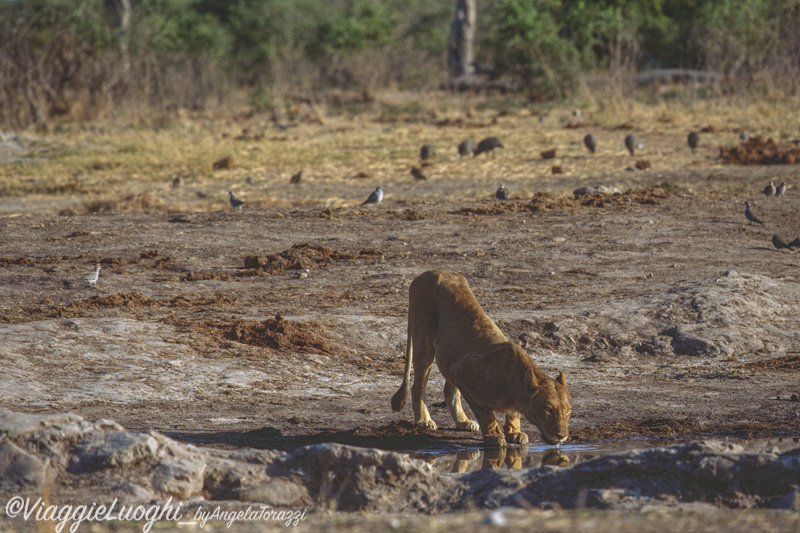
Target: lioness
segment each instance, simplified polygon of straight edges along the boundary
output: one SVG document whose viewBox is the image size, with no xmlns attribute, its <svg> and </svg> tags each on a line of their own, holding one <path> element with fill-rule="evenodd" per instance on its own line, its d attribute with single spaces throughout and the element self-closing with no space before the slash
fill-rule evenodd
<svg viewBox="0 0 800 533">
<path fill-rule="evenodd" d="M 446 381 L 444 392 L 449 410 L 459 429 L 478 431 L 478 424 L 468 419 L 463 410 L 460 397 L 462 393 L 478 419 L 485 447 L 502 448 L 508 443 L 527 444 L 528 436 L 520 430 L 520 414 L 524 414 L 539 430 L 544 441 L 550 444 L 559 444 L 568 438 L 568 422 L 571 412 L 565 377 L 562 371 L 555 380 L 542 373 L 521 347 L 509 341 L 482 309 L 463 276 L 443 271 L 428 271 L 417 277 L 410 285 L 405 375 L 401 386 L 392 398 L 392 409 L 402 411 L 406 401 L 413 356 L 414 380 L 412 391 L 412 403 L 416 424 L 436 430 L 424 402 L 425 389 L 434 359 Z M 501 431 L 493 412 L 506 413 L 506 423 Z"/>
</svg>

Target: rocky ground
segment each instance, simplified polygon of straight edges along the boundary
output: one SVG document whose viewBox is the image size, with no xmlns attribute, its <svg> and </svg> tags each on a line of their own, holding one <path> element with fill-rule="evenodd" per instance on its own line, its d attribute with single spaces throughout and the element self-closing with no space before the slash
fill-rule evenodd
<svg viewBox="0 0 800 533">
<path fill-rule="evenodd" d="M 774 233 L 787 242 L 800 235 L 800 198 L 793 187 L 780 199 L 722 191 L 696 193 L 660 187 L 582 196 L 539 193 L 502 203 L 487 199 L 469 203 L 435 198 L 436 183 L 423 183 L 421 199 L 368 206 L 308 206 L 184 213 L 113 212 L 67 216 L 32 212 L 3 216 L 0 245 L 0 409 L 42 416 L 70 412 L 85 420 L 112 420 L 134 434 L 135 444 L 151 452 L 165 446 L 202 445 L 213 458 L 265 465 L 275 460 L 302 461 L 304 445 L 336 443 L 407 452 L 471 450 L 480 447 L 479 435 L 452 431 L 437 373 L 427 395 L 441 432 L 421 432 L 410 425 L 411 412 L 392 413 L 389 400 L 402 378 L 408 283 L 422 271 L 437 268 L 463 273 L 487 313 L 551 375 L 564 370 L 572 396 L 571 443 L 640 438 L 651 444 L 728 437 L 785 438 L 781 455 L 765 450 L 754 461 L 797 473 L 792 441 L 800 436 L 800 370 L 798 252 L 772 246 Z M 792 491 L 790 482 L 767 494 L 757 489 L 721 488 L 713 480 L 698 493 L 677 483 L 652 493 L 625 492 L 625 480 L 596 487 L 597 493 L 541 499 L 537 471 L 483 473 L 465 479 L 442 476 L 450 499 L 420 495 L 420 503 L 404 508 L 386 487 L 369 488 L 392 504 L 341 508 L 395 513 L 462 509 L 452 494 L 468 494 L 480 509 L 520 505 L 519 496 L 474 495 L 476 484 L 520 485 L 527 505 L 624 509 L 656 503 L 711 502 L 724 508 L 773 506 Z M 38 448 L 27 449 L 17 430 L 8 429 L 4 443 L 52 464 L 59 476 L 53 494 L 96 496 L 97 471 L 107 463 L 69 468 L 69 459 L 86 453 L 85 431 L 121 431 L 119 427 L 102 425 L 78 431 L 49 457 Z M 210 499 L 245 499 L 221 489 L 174 492 L 161 486 L 108 478 L 111 488 L 144 500 L 172 494 Z M 701 180 L 791 180 L 793 165 L 681 174 Z M 651 459 L 676 465 L 735 452 L 714 446 L 687 445 Z M 286 505 L 327 506 L 308 484 Z M 744 217 L 744 200 L 750 200 L 764 225 L 751 225 Z M 80 281 L 97 264 L 102 266 L 96 287 Z M 403 472 L 399 486 L 404 496 L 417 485 Z M 154 461 L 145 460 L 137 475 L 153 476 Z M 709 467 L 716 479 L 733 479 L 737 474 Z M 208 478 L 188 478 L 193 483 L 214 488 Z M 566 475 L 547 471 L 555 485 Z M 402 462 L 402 469 L 419 470 L 423 466 Z M 614 479 L 616 464 L 600 477 Z M 537 429 L 523 424 L 535 442 Z M 358 464 L 360 452 L 346 452 Z M 741 519 L 730 513 L 724 523 Z M 597 180 L 613 185 L 613 176 Z M 6 496 L 17 489 L 3 485 Z"/>
</svg>

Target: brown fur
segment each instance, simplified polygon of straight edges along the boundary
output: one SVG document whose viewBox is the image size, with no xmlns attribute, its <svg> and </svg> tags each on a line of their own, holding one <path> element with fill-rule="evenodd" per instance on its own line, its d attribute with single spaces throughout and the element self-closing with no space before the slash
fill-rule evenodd
<svg viewBox="0 0 800 533">
<path fill-rule="evenodd" d="M 552 379 L 539 370 L 526 352 L 518 345 L 511 343 L 482 309 L 463 276 L 441 271 L 428 271 L 417 277 L 410 286 L 405 375 L 402 384 L 391 400 L 394 411 L 401 411 L 405 404 L 413 361 L 414 379 L 412 390 L 412 402 L 416 424 L 436 430 L 424 402 L 425 389 L 434 359 L 446 381 L 444 393 L 448 407 L 459 429 L 478 431 L 478 425 L 466 417 L 459 399 L 462 393 L 476 416 L 487 447 L 502 447 L 509 443 L 526 444 L 529 438 L 520 429 L 520 414 L 524 416 L 537 427 L 546 443 L 557 444 L 568 438 L 568 422 L 571 412 L 564 374 Z M 494 412 L 506 413 L 506 421 L 502 430 L 495 419 Z"/>
</svg>

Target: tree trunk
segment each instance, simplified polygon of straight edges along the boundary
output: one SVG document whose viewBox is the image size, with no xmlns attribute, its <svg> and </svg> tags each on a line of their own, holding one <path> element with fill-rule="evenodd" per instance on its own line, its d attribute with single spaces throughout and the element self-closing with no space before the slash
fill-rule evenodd
<svg viewBox="0 0 800 533">
<path fill-rule="evenodd" d="M 448 43 L 448 68 L 451 79 L 455 79 L 464 75 L 473 73 L 473 46 L 476 18 L 476 5 L 475 0 L 456 0 L 456 7 Z"/>
</svg>

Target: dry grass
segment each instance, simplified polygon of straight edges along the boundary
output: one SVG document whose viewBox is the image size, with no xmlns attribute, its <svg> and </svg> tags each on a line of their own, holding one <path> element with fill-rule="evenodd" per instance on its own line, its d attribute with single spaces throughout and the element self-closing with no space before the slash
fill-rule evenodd
<svg viewBox="0 0 800 533">
<path fill-rule="evenodd" d="M 300 108 L 292 115 L 299 118 L 286 129 L 273 124 L 269 116 L 250 113 L 179 113 L 159 120 L 60 125 L 45 135 L 20 134 L 18 142 L 25 150 L 10 155 L 1 151 L 0 211 L 49 210 L 76 214 L 106 211 L 185 212 L 226 209 L 229 189 L 246 202 L 245 208 L 292 207 L 300 204 L 334 207 L 359 204 L 378 184 L 386 187 L 386 201 L 401 204 L 428 198 L 469 202 L 491 198 L 499 183 L 506 183 L 514 198 L 526 198 L 541 190 L 564 196 L 577 186 L 603 184 L 625 189 L 640 188 L 663 182 L 682 190 L 740 192 L 758 185 L 747 178 L 726 176 L 735 170 L 718 161 L 719 146 L 737 144 L 740 130 L 788 141 L 800 135 L 793 114 L 798 99 L 753 102 L 743 99 L 698 99 L 688 88 L 667 94 L 624 100 L 608 95 L 601 100 L 588 95 L 574 103 L 582 115 L 574 117 L 569 106 L 531 109 L 514 100 L 460 95 L 404 93 L 382 95 L 372 108 L 326 116 L 325 109 Z M 476 141 L 491 135 L 499 137 L 506 147 L 492 156 L 460 159 L 455 146 L 466 137 Z M 416 181 L 408 174 L 424 142 L 436 145 L 434 164 L 424 169 L 429 181 Z M 704 128 L 714 130 L 702 134 L 701 147 L 693 154 L 686 144 L 687 132 Z M 645 144 L 634 158 L 624 148 L 622 138 L 632 132 Z M 580 141 L 590 131 L 599 137 L 598 154 L 590 155 Z M 231 156 L 233 168 L 212 171 L 212 161 Z M 627 170 L 641 158 L 652 162 L 649 172 Z M 305 172 L 300 185 L 289 185 L 289 178 L 301 169 Z M 557 158 L 543 161 L 541 151 L 557 147 Z M 563 167 L 564 174 L 553 175 L 552 165 Z M 701 179 L 713 175 L 723 179 Z"/>
</svg>

